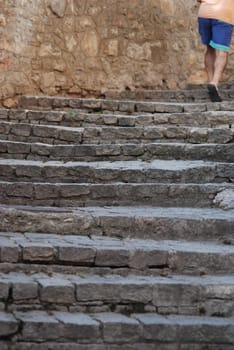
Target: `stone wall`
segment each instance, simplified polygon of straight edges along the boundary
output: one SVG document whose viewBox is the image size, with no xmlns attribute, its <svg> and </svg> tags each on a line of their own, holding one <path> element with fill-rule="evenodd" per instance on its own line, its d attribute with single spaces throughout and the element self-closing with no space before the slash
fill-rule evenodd
<svg viewBox="0 0 234 350">
<path fill-rule="evenodd" d="M 189 82 L 201 82 L 205 80 L 205 75 L 203 69 L 202 47 L 197 32 L 196 20 L 197 4 L 195 0 L 41 0 L 0 0 L 0 97 L 6 105 L 13 105 L 14 97 L 20 94 L 32 94 L 94 96 L 98 96 L 108 90 L 120 90 L 142 88 L 181 88 Z M 225 78 L 230 79 L 232 72 L 230 67 Z"/>
</svg>

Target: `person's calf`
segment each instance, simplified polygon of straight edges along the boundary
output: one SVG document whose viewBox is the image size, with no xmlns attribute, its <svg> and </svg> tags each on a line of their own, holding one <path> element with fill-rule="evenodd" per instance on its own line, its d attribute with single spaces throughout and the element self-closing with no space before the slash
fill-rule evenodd
<svg viewBox="0 0 234 350">
<path fill-rule="evenodd" d="M 227 52 L 216 50 L 216 57 L 214 65 L 214 72 L 213 79 L 208 83 L 215 85 L 217 90 L 218 86 L 218 85 L 222 77 L 222 75 L 225 69 L 227 64 L 228 54 Z"/>
</svg>

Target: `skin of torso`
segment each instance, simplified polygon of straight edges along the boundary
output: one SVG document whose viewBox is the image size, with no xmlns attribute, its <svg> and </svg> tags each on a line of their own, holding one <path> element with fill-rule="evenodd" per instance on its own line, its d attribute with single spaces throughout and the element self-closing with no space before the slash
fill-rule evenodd
<svg viewBox="0 0 234 350">
<path fill-rule="evenodd" d="M 234 24 L 234 0 L 202 0 L 201 3 L 199 10 L 198 16 L 200 17 L 207 18 L 211 18 L 221 20 L 228 23 Z"/>
</svg>

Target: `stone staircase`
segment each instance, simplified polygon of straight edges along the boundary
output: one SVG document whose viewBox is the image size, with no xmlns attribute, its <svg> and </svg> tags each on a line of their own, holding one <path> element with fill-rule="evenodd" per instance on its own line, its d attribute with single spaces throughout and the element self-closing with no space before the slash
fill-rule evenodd
<svg viewBox="0 0 234 350">
<path fill-rule="evenodd" d="M 0 110 L 0 350 L 214 350 L 234 350 L 234 204 L 226 199 L 232 197 L 234 186 L 234 114 L 233 89 L 226 87 L 223 92 L 226 102 L 210 104 L 206 91 L 199 89 L 180 91 L 127 91 L 118 97 L 112 92 L 99 99 L 87 99 L 48 97 L 21 97 L 19 109 Z"/>
</svg>

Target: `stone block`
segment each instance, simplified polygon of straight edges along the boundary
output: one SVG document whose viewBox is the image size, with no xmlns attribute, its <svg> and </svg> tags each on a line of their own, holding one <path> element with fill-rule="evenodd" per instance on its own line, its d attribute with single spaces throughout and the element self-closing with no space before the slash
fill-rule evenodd
<svg viewBox="0 0 234 350">
<path fill-rule="evenodd" d="M 155 103 L 145 102 L 136 102 L 135 107 L 137 112 L 143 112 L 154 113 L 155 111 Z"/>
<path fill-rule="evenodd" d="M 115 111 L 119 110 L 119 102 L 117 101 L 107 100 L 103 100 L 102 103 L 102 107 L 103 111 Z"/>
<path fill-rule="evenodd" d="M 60 193 L 61 197 L 66 198 L 73 198 L 77 197 L 77 198 L 81 197 L 81 198 L 85 196 L 90 195 L 91 191 L 90 187 L 87 185 L 76 185 L 70 184 L 60 188 Z"/>
<path fill-rule="evenodd" d="M 139 340 L 141 337 L 142 332 L 140 323 L 136 320 L 123 315 L 114 313 L 110 314 L 100 313 L 102 314 L 96 314 L 92 316 L 101 323 L 103 333 L 103 337 L 105 342 L 115 344 L 116 342 L 121 343 L 127 343 L 129 344 Z"/>
<path fill-rule="evenodd" d="M 57 139 L 59 134 L 59 129 L 55 127 L 38 125 L 33 125 L 32 128 L 32 136 L 35 136 L 43 138 L 48 138 Z"/>
<path fill-rule="evenodd" d="M 33 197 L 33 184 L 29 183 L 28 184 L 24 183 L 11 183 L 13 184 L 9 184 L 6 190 L 7 190 L 7 192 L 8 196 L 13 197 L 17 197 L 28 198 L 32 199 Z"/>
<path fill-rule="evenodd" d="M 74 282 L 76 286 L 76 295 L 77 301 L 82 302 L 90 301 L 90 300 L 94 301 L 113 302 L 120 302 L 121 297 L 120 296 L 120 289 L 121 289 L 119 285 L 115 283 L 110 281 L 107 283 L 105 283 L 105 279 L 100 278 L 96 277 L 98 278 L 94 278 L 86 280 L 82 280 L 80 279 L 76 281 L 76 279 Z"/>
<path fill-rule="evenodd" d="M 184 112 L 187 113 L 204 112 L 208 109 L 207 108 L 206 104 L 202 103 L 202 104 L 195 103 L 193 104 L 184 104 Z"/>
<path fill-rule="evenodd" d="M 129 265 L 129 253 L 128 249 L 117 248 L 111 247 L 98 247 L 96 256 L 95 263 L 96 266 L 119 267 L 125 267 Z"/>
<path fill-rule="evenodd" d="M 3 350 L 10 350 L 10 342 L 4 341 L 3 339 L 2 343 L 0 340 L 0 349 Z M 13 350 L 13 345 L 12 348 L 11 350 Z M 14 348 L 15 350 L 15 347 Z"/>
<path fill-rule="evenodd" d="M 19 323 L 13 315 L 4 312 L 0 312 L 0 339 L 3 338 L 5 338 L 14 335 L 19 329 Z"/>
<path fill-rule="evenodd" d="M 13 109 L 9 110 L 9 118 L 10 120 L 25 121 L 27 120 L 27 111 L 22 109 L 23 110 L 19 110 L 15 109 L 12 110 Z M 0 118 L 1 120 L 1 116 Z"/>
<path fill-rule="evenodd" d="M 8 113 L 9 113 L 7 109 L 0 109 L 0 121 L 1 119 L 4 120 L 8 120 Z"/>
<path fill-rule="evenodd" d="M 24 143 L 8 143 L 7 146 L 7 150 L 9 154 L 29 154 L 30 152 L 30 144 Z"/>
<path fill-rule="evenodd" d="M 58 198 L 59 196 L 59 186 L 58 186 L 55 184 L 36 184 L 34 191 L 35 199 L 39 200 L 40 199 Z"/>
<path fill-rule="evenodd" d="M 135 118 L 135 125 L 138 126 L 151 126 L 155 124 L 157 124 L 157 118 L 156 118 L 151 115 L 140 115 Z M 166 121 L 168 118 L 167 116 L 167 118 Z"/>
<path fill-rule="evenodd" d="M 44 107 L 50 108 L 51 110 L 53 106 L 53 109 L 60 108 L 69 107 L 69 103 L 70 99 L 61 97 L 56 97 L 50 98 L 46 97 L 44 102 L 45 106 Z"/>
<path fill-rule="evenodd" d="M 70 130 L 62 129 L 60 130 L 58 138 L 61 140 L 63 140 L 69 143 L 74 143 L 78 144 L 81 143 L 83 134 L 83 130 L 80 129 L 74 130 L 70 128 Z"/>
<path fill-rule="evenodd" d="M 123 117 L 119 116 L 118 119 L 118 125 L 124 127 L 128 127 L 132 126 L 131 127 L 135 126 L 135 123 L 136 119 L 132 117 L 122 116 Z"/>
<path fill-rule="evenodd" d="M 25 108 L 29 108 L 29 109 L 33 107 L 37 107 L 38 105 L 39 100 L 38 100 L 37 96 L 21 96 L 20 101 L 20 107 Z"/>
<path fill-rule="evenodd" d="M 21 334 L 20 339 L 24 341 L 42 342 L 49 341 L 56 341 L 64 336 L 61 331 L 62 329 L 60 322 L 56 320 L 54 316 L 49 315 L 45 312 L 41 311 L 32 311 L 27 313 L 19 312 L 15 312 L 15 316 L 22 324 Z"/>
<path fill-rule="evenodd" d="M 144 129 L 140 127 L 136 128 L 128 127 L 124 127 L 109 128 L 111 127 L 103 129 L 102 128 L 100 135 L 102 139 L 103 140 L 107 140 L 111 142 L 112 144 L 113 140 L 139 140 L 143 138 L 144 130 Z"/>
<path fill-rule="evenodd" d="M 118 110 L 122 112 L 126 112 L 131 114 L 131 113 L 135 112 L 135 102 L 129 101 L 119 101 L 119 103 Z"/>
<path fill-rule="evenodd" d="M 100 127 L 92 127 L 88 128 L 85 128 L 83 131 L 83 139 L 84 141 L 88 141 L 94 143 L 94 140 L 98 138 L 99 138 L 100 134 L 101 130 L 102 131 Z M 97 142 L 95 143 L 100 143 L 98 142 Z"/>
<path fill-rule="evenodd" d="M 40 167 L 32 165 L 32 164 L 29 163 L 25 166 L 21 166 L 17 165 L 15 171 L 16 176 L 19 178 L 25 177 L 27 178 L 31 178 L 35 181 L 36 180 L 41 180 L 42 176 L 42 170 Z"/>
<path fill-rule="evenodd" d="M 178 339 L 183 343 L 190 343 L 217 344 L 221 343 L 229 344 L 233 344 L 233 338 L 234 326 L 232 322 L 231 325 L 228 319 L 223 319 L 219 317 L 200 317 L 187 316 L 186 319 L 181 319 L 177 322 L 178 332 Z M 173 321 L 175 319 L 172 315 L 169 320 Z"/>
<path fill-rule="evenodd" d="M 84 265 L 89 264 L 93 264 L 94 262 L 95 257 L 96 253 L 96 249 L 91 247 L 86 247 L 82 246 L 78 247 L 74 247 L 72 244 L 68 245 L 64 244 L 64 245 L 59 247 L 58 252 L 58 257 L 59 261 L 72 263 Z"/>
<path fill-rule="evenodd" d="M 169 280 L 167 284 L 166 281 L 164 283 L 153 286 L 153 304 L 158 307 L 169 307 L 190 306 L 194 305 L 199 299 L 199 294 L 200 290 L 198 286 L 193 285 L 189 284 L 177 283 L 176 281 L 171 283 Z"/>
<path fill-rule="evenodd" d="M 10 134 L 11 126 L 12 125 L 5 123 L 7 122 L 0 122 L 0 134 L 3 135 L 8 135 Z"/>
<path fill-rule="evenodd" d="M 0 300 L 4 300 L 3 301 L 7 300 L 9 296 L 10 282 L 6 280 L 2 279 L 0 281 Z"/>
<path fill-rule="evenodd" d="M 116 125 L 118 124 L 118 120 L 119 120 L 118 116 L 112 115 L 107 115 L 105 116 L 104 114 L 103 119 L 103 123 L 106 125 Z"/>
<path fill-rule="evenodd" d="M 75 289 L 74 285 L 70 282 L 62 279 L 54 278 L 49 279 L 45 278 L 40 278 L 39 277 L 38 282 L 40 286 L 40 300 L 43 302 L 55 304 L 62 304 L 64 305 L 69 304 L 73 304 L 75 301 Z"/>
<path fill-rule="evenodd" d="M 141 323 L 143 330 L 142 340 L 143 339 L 150 341 L 168 343 L 172 342 L 176 343 L 178 340 L 178 328 L 176 324 L 171 322 L 166 317 L 155 314 L 151 313 L 153 314 L 134 314 L 131 316 Z"/>
<path fill-rule="evenodd" d="M 25 261 L 42 261 L 44 262 L 49 261 L 53 261 L 55 258 L 55 250 L 53 246 L 49 244 L 37 242 L 37 243 L 30 242 L 28 243 L 23 243 L 21 244 L 23 252 L 22 253 L 22 259 Z"/>
<path fill-rule="evenodd" d="M 4 142 L 5 141 L 1 140 L 0 147 L 0 153 L 2 154 L 7 153 L 7 144 L 8 146 L 7 140 L 4 144 Z"/>
<path fill-rule="evenodd" d="M 18 262 L 19 261 L 20 253 L 21 250 L 20 249 L 17 245 L 14 244 L 9 242 L 9 244 L 3 244 L 0 249 L 1 253 L 0 255 L 1 257 L 1 262 L 14 263 Z"/>
<path fill-rule="evenodd" d="M 31 152 L 34 156 L 34 154 L 41 156 L 49 156 L 52 151 L 52 147 L 48 145 L 36 144 L 32 144 L 31 147 Z M 30 145 L 29 146 L 30 148 Z M 29 154 L 29 151 L 28 152 Z"/>
<path fill-rule="evenodd" d="M 188 136 L 188 132 L 187 128 L 183 127 L 177 127 L 171 126 L 166 128 L 164 133 L 166 138 L 171 139 L 180 139 L 185 140 Z"/>
<path fill-rule="evenodd" d="M 166 251 L 162 251 L 153 249 L 151 250 L 150 248 L 146 249 L 142 248 L 144 249 L 134 249 L 131 251 L 130 258 L 129 266 L 133 268 L 142 269 L 144 269 L 148 267 L 158 267 L 160 268 L 167 265 L 168 263 L 168 252 Z"/>
<path fill-rule="evenodd" d="M 208 137 L 207 141 L 210 143 L 220 143 L 224 144 L 226 143 L 233 142 L 234 137 L 233 134 L 232 130 L 227 128 L 228 129 L 220 129 L 216 128 L 218 129 L 209 129 L 208 132 Z"/>
<path fill-rule="evenodd" d="M 144 131 L 143 135 L 145 139 L 150 140 L 159 140 L 164 138 L 164 132 L 166 132 L 166 129 L 162 127 L 148 127 L 144 129 Z"/>
<path fill-rule="evenodd" d="M 12 297 L 14 302 L 26 302 L 27 300 L 31 300 L 31 301 L 38 298 L 38 284 L 35 282 L 26 282 L 22 281 L 20 282 L 13 282 L 12 293 Z"/>
<path fill-rule="evenodd" d="M 156 104 L 155 105 L 155 112 L 158 113 L 182 113 L 184 109 L 184 106 L 179 104 L 160 103 L 158 103 Z"/>
<path fill-rule="evenodd" d="M 27 137 L 31 135 L 32 128 L 31 125 L 23 124 L 19 124 L 11 126 L 10 131 L 11 134 L 19 136 L 23 136 Z"/>
<path fill-rule="evenodd" d="M 62 332 L 65 338 L 70 341 L 77 342 L 81 341 L 89 343 L 92 342 L 99 343 L 101 340 L 100 323 L 95 320 L 87 315 L 80 313 L 72 313 L 54 312 L 53 314 L 56 319 L 62 324 Z"/>
<path fill-rule="evenodd" d="M 82 103 L 81 105 L 83 109 L 86 109 L 94 111 L 98 111 L 102 109 L 102 100 L 94 99 L 84 99 L 83 101 L 82 99 Z"/>
<path fill-rule="evenodd" d="M 100 156 L 107 156 L 109 155 L 116 156 L 121 154 L 121 146 L 119 145 L 111 145 L 107 144 L 109 145 L 99 145 L 99 146 L 95 148 L 95 155 Z"/>
</svg>

